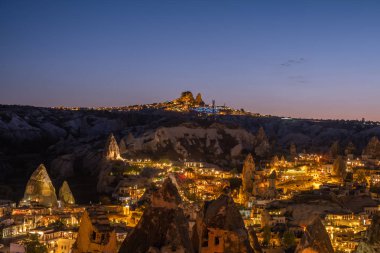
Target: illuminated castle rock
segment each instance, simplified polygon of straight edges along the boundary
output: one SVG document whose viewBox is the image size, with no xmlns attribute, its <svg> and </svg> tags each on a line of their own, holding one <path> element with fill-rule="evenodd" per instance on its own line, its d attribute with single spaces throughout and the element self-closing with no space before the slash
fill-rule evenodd
<svg viewBox="0 0 380 253">
<path fill-rule="evenodd" d="M 117 253 L 117 246 L 116 235 L 115 231 L 111 226 L 105 210 L 93 208 L 88 208 L 83 214 L 81 220 L 77 239 L 73 246 L 73 253 L 101 252 L 104 253 Z"/>
<path fill-rule="evenodd" d="M 222 193 L 216 200 L 210 201 L 205 203 L 196 220 L 193 230 L 193 244 L 196 253 L 211 253 L 218 252 L 222 253 L 227 252 L 243 253 L 260 252 L 258 251 L 253 251 L 250 242 L 250 236 L 247 231 L 240 213 L 231 196 L 227 193 Z M 256 243 L 255 248 L 259 247 Z M 257 242 L 255 238 L 252 240 Z M 251 234 L 255 232 L 252 230 Z"/>
<path fill-rule="evenodd" d="M 191 91 L 185 91 L 181 93 L 181 96 L 173 101 L 176 104 L 181 104 L 189 106 L 204 106 L 205 104 L 202 98 L 201 92 L 200 94 L 199 92 L 195 98 L 194 97 Z"/>
<path fill-rule="evenodd" d="M 155 252 L 194 253 L 189 235 L 189 226 L 183 210 L 180 206 L 182 201 L 177 189 L 170 179 L 166 179 L 160 189 L 153 193 L 151 204 L 144 212 L 142 217 L 137 225 L 124 241 L 120 249 L 119 253 L 127 253 L 132 252 L 137 253 Z"/>
<path fill-rule="evenodd" d="M 183 104 L 192 105 L 195 103 L 195 100 L 193 96 L 192 92 L 188 91 L 184 91 L 183 93 L 182 91 L 180 98 L 179 98 L 175 100 L 174 101 L 174 102 Z"/>
<path fill-rule="evenodd" d="M 113 134 L 111 133 L 108 138 L 106 143 L 103 155 L 104 158 L 108 160 L 115 160 L 120 159 L 120 152 L 119 147 Z"/>
<path fill-rule="evenodd" d="M 71 205 L 75 204 L 75 200 L 70 188 L 67 182 L 68 181 L 64 181 L 60 189 L 59 190 L 59 199 L 64 206 Z"/>
<path fill-rule="evenodd" d="M 45 167 L 42 163 L 33 173 L 28 181 L 24 195 L 23 199 L 20 202 L 20 206 L 35 206 L 52 207 L 56 207 L 58 204 L 55 189 L 53 185 Z"/>
</svg>

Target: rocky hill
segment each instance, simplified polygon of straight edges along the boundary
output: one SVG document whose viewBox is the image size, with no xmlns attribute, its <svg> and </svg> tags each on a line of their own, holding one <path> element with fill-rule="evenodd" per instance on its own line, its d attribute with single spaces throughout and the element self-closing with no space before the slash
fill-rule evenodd
<svg viewBox="0 0 380 253">
<path fill-rule="evenodd" d="M 254 148 L 256 141 L 255 135 L 241 128 L 228 128 L 221 124 L 213 124 L 207 127 L 202 127 L 195 124 L 184 124 L 174 127 L 160 127 L 144 133 L 140 136 L 133 138 L 126 138 L 127 150 L 133 154 L 145 153 L 153 155 L 158 154 L 175 159 L 181 158 L 182 159 L 207 160 L 215 162 L 222 165 L 228 165 L 224 161 L 238 159 L 239 162 L 243 152 Z"/>
<path fill-rule="evenodd" d="M 135 111 L 103 110 L 74 110 L 43 108 L 24 106 L 0 106 L 0 174 L 0 197 L 18 200 L 22 197 L 22 191 L 34 169 L 41 163 L 47 164 L 54 185 L 60 186 L 64 179 L 70 178 L 70 186 L 79 203 L 82 198 L 91 199 L 88 194 L 97 190 L 88 191 L 88 186 L 93 185 L 92 181 L 96 182 L 99 171 L 99 164 L 103 159 L 105 143 L 112 132 L 122 154 L 129 156 L 147 156 L 158 159 L 162 158 L 200 160 L 217 164 L 228 170 L 236 166 L 240 171 L 245 155 L 253 152 L 255 159 L 269 159 L 275 154 L 289 154 L 291 143 L 295 144 L 292 149 L 297 151 L 324 152 L 328 153 L 331 145 L 338 140 L 341 155 L 349 147 L 357 154 L 361 154 L 371 138 L 380 136 L 380 127 L 376 125 L 364 124 L 358 121 L 324 121 L 318 120 L 284 119 L 276 117 L 258 117 L 243 115 L 217 115 L 212 117 L 200 116 L 190 112 L 184 113 L 150 109 Z M 379 156 L 376 139 L 372 139 L 370 146 L 363 152 L 372 156 Z M 183 94 L 182 98 L 197 103 L 201 101 L 201 97 L 191 99 L 191 95 Z M 85 190 L 81 191 L 82 184 L 88 182 Z M 83 178 L 88 179 L 84 183 Z"/>
</svg>

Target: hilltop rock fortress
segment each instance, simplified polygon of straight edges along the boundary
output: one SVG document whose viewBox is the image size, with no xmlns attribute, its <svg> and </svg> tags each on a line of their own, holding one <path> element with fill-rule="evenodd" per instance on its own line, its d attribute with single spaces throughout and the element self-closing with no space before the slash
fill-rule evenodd
<svg viewBox="0 0 380 253">
<path fill-rule="evenodd" d="M 120 159 L 120 152 L 119 147 L 115 138 L 113 134 L 111 133 L 108 138 L 106 143 L 105 148 L 103 155 L 104 158 L 108 160 L 113 160 Z"/>
<path fill-rule="evenodd" d="M 303 237 L 297 247 L 295 253 L 334 253 L 334 251 L 328 234 L 326 230 L 319 217 L 317 217 L 305 228 Z"/>
<path fill-rule="evenodd" d="M 59 190 L 59 199 L 64 206 L 71 205 L 75 204 L 75 200 L 70 188 L 67 182 L 68 181 L 64 181 L 60 189 Z"/>
<path fill-rule="evenodd" d="M 45 167 L 42 163 L 33 173 L 30 178 L 27 184 L 23 199 L 20 202 L 20 206 L 33 206 L 56 207 L 58 204 L 55 189 L 53 185 Z"/>
<path fill-rule="evenodd" d="M 183 211 L 179 206 L 182 201 L 177 189 L 170 179 L 166 179 L 160 189 L 153 193 L 151 205 L 144 211 L 143 215 L 138 224 L 131 233 L 127 237 L 121 246 L 119 253 L 158 253 L 162 252 L 185 253 L 194 253 L 189 235 L 188 223 Z"/>
<path fill-rule="evenodd" d="M 230 252 L 239 253 L 243 253 L 260 252 L 260 249 L 256 243 L 255 247 L 256 249 L 254 252 L 250 244 L 250 240 L 249 235 L 245 227 L 242 217 L 231 196 L 227 193 L 222 193 L 216 200 L 210 201 L 205 203 L 197 218 L 196 222 L 194 226 L 192 239 L 194 247 L 196 253 Z M 252 241 L 256 241 L 253 237 Z"/>
</svg>

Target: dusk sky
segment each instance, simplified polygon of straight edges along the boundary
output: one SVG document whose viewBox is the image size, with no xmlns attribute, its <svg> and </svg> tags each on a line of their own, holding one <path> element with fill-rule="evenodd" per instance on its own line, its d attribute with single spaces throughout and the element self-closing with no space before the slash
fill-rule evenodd
<svg viewBox="0 0 380 253">
<path fill-rule="evenodd" d="M 0 104 L 17 104 L 41 106 L 110 106 L 149 103 L 175 99 L 183 91 L 201 92 L 206 102 L 215 99 L 217 103 L 264 114 L 313 118 L 380 119 L 380 1 L 355 0 L 253 1 L 94 1 L 4 1 L 0 2 Z"/>
</svg>

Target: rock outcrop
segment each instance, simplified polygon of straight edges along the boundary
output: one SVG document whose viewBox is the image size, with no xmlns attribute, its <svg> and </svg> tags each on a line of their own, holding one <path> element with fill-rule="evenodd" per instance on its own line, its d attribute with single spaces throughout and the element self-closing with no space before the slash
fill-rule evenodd
<svg viewBox="0 0 380 253">
<path fill-rule="evenodd" d="M 123 154 L 127 152 L 127 149 L 126 144 L 124 139 L 121 139 L 119 143 L 119 148 L 120 154 Z"/>
<path fill-rule="evenodd" d="M 240 213 L 233 200 L 232 197 L 225 193 L 223 193 L 215 200 L 206 202 L 198 215 L 194 229 L 192 238 L 195 252 L 199 253 L 204 252 L 220 252 L 249 253 L 254 252 L 250 244 L 250 239 L 242 218 Z"/>
<path fill-rule="evenodd" d="M 376 251 L 376 249 L 371 245 L 367 242 L 360 242 L 356 250 L 355 249 L 355 253 L 377 253 L 380 251 Z"/>
<path fill-rule="evenodd" d="M 373 253 L 380 252 L 380 218 L 379 214 L 375 214 L 372 218 L 372 223 L 368 230 L 367 231 L 367 237 L 365 241 L 361 242 L 356 250 L 356 253 Z"/>
<path fill-rule="evenodd" d="M 73 246 L 72 252 L 75 253 L 99 252 L 106 253 L 114 253 L 117 251 L 117 247 L 116 234 L 114 228 L 110 224 L 106 211 L 100 208 L 89 208 L 85 210 L 82 216 L 79 229 L 78 234 L 76 241 Z"/>
<path fill-rule="evenodd" d="M 253 150 L 256 136 L 245 130 L 240 128 L 229 128 L 220 124 L 214 124 L 207 127 L 202 127 L 195 124 L 183 124 L 175 127 L 160 127 L 154 130 L 145 132 L 144 134 L 133 138 L 127 138 L 126 142 L 129 152 L 137 154 L 141 152 L 144 153 L 161 154 L 169 157 L 175 155 L 174 159 L 178 159 L 178 157 L 197 160 L 202 159 L 208 159 L 215 163 L 222 165 L 219 161 L 230 162 L 234 159 L 236 163 L 240 161 L 243 150 Z M 230 156 L 231 159 L 225 159 Z"/>
<path fill-rule="evenodd" d="M 75 204 L 75 200 L 70 188 L 67 182 L 68 181 L 64 181 L 60 189 L 59 190 L 59 199 L 64 206 L 71 205 Z"/>
<path fill-rule="evenodd" d="M 195 103 L 195 99 L 194 98 L 192 92 L 188 91 L 184 91 L 183 93 L 182 91 L 180 98 L 176 99 L 175 102 L 184 104 L 189 105 L 193 105 Z"/>
<path fill-rule="evenodd" d="M 297 149 L 295 143 L 291 143 L 290 148 L 290 156 L 293 158 L 297 156 Z"/>
<path fill-rule="evenodd" d="M 331 146 L 329 151 L 329 155 L 333 158 L 335 159 L 340 153 L 340 146 L 339 141 L 334 141 Z"/>
<path fill-rule="evenodd" d="M 376 158 L 380 157 L 380 142 L 378 138 L 378 137 L 375 136 L 371 138 L 366 147 L 365 147 L 363 151 L 363 155 L 365 155 L 369 158 Z"/>
<path fill-rule="evenodd" d="M 182 202 L 176 186 L 172 183 L 170 179 L 166 179 L 160 189 L 152 194 L 151 204 L 144 212 L 138 224 L 123 242 L 119 252 L 122 253 L 127 253 L 131 252 L 138 253 L 154 252 L 155 253 L 166 252 L 189 253 L 194 253 L 189 235 L 189 230 L 188 223 L 183 211 L 179 206 Z"/>
<path fill-rule="evenodd" d="M 346 171 L 346 163 L 342 156 L 338 156 L 335 160 L 333 164 L 333 173 L 334 175 L 339 177 L 343 179 L 344 178 L 345 178 L 347 172 Z"/>
<path fill-rule="evenodd" d="M 64 178 L 70 177 L 74 175 L 74 164 L 75 158 L 74 154 L 67 154 L 58 157 L 52 161 L 51 166 L 51 174 L 53 177 Z"/>
<path fill-rule="evenodd" d="M 251 154 L 248 154 L 244 162 L 242 172 L 242 189 L 244 193 L 251 193 L 253 189 L 253 184 L 255 168 L 255 164 L 253 158 Z"/>
<path fill-rule="evenodd" d="M 111 133 L 108 138 L 105 147 L 103 157 L 108 160 L 116 160 L 120 158 L 120 154 L 119 147 L 115 138 L 113 134 Z"/>
<path fill-rule="evenodd" d="M 372 223 L 369 229 L 368 230 L 368 240 L 370 244 L 376 245 L 380 247 L 380 215 L 378 214 L 376 215 L 374 215 L 372 219 Z"/>
<path fill-rule="evenodd" d="M 205 104 L 202 98 L 202 97 L 201 93 L 198 93 L 195 99 L 195 105 L 200 106 L 204 106 Z"/>
<path fill-rule="evenodd" d="M 347 155 L 351 155 L 354 154 L 354 153 L 356 149 L 355 145 L 350 141 L 347 145 L 345 149 L 345 153 L 346 157 Z"/>
<path fill-rule="evenodd" d="M 316 217 L 305 229 L 304 234 L 299 244 L 296 249 L 295 253 L 335 253 L 333 248 L 328 234 L 326 230 L 319 217 Z"/>
<path fill-rule="evenodd" d="M 45 167 L 42 163 L 33 173 L 30 178 L 27 184 L 23 199 L 19 202 L 21 206 L 32 206 L 34 205 L 48 207 L 57 207 L 57 198 L 54 186 L 53 185 Z"/>
<path fill-rule="evenodd" d="M 260 253 L 264 252 L 262 250 L 257 236 L 256 233 L 252 227 L 251 226 L 248 230 L 250 241 L 251 246 L 253 250 L 253 253 Z"/>
<path fill-rule="evenodd" d="M 260 127 L 256 136 L 256 141 L 255 154 L 259 156 L 265 156 L 269 153 L 270 149 L 270 144 L 263 127 Z"/>
</svg>

